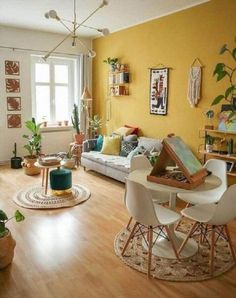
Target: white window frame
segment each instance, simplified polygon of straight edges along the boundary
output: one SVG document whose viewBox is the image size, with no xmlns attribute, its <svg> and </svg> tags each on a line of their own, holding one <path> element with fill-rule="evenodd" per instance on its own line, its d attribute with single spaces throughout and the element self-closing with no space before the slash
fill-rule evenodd
<svg viewBox="0 0 236 298">
<path fill-rule="evenodd" d="M 32 102 L 32 113 L 35 118 L 37 122 L 41 122 L 43 120 L 37 118 L 36 104 L 36 86 L 49 86 L 50 94 L 50 117 L 49 124 L 53 125 L 57 123 L 55 116 L 55 86 L 68 86 L 68 119 L 60 119 L 63 120 L 70 120 L 70 115 L 72 114 L 73 104 L 78 102 L 75 102 L 75 98 L 79 98 L 77 96 L 78 88 L 77 84 L 78 80 L 77 67 L 78 63 L 77 59 L 73 58 L 61 57 L 52 57 L 48 58 L 46 62 L 43 61 L 41 56 L 31 55 L 31 70 Z M 35 82 L 35 67 L 36 63 L 49 64 L 49 83 L 41 82 Z M 57 65 L 68 65 L 68 83 L 55 83 L 55 79 L 54 66 Z"/>
</svg>

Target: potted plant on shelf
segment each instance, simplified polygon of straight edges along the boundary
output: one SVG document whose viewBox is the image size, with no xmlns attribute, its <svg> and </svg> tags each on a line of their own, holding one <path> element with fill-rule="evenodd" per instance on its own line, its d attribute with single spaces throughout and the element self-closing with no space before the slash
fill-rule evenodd
<svg viewBox="0 0 236 298">
<path fill-rule="evenodd" d="M 40 153 L 41 147 L 41 136 L 40 131 L 39 133 L 41 123 L 37 124 L 36 123 L 34 118 L 31 119 L 33 120 L 29 120 L 25 122 L 26 127 L 31 131 L 31 135 L 23 135 L 23 138 L 27 139 L 28 143 L 28 144 L 24 145 L 24 148 L 30 153 L 26 156 L 24 156 L 24 159 L 22 164 L 26 175 L 35 175 L 40 174 L 40 168 L 39 168 L 34 165 Z"/>
<path fill-rule="evenodd" d="M 205 137 L 206 151 L 210 153 L 211 152 L 213 151 L 213 146 L 215 138 L 215 137 L 212 136 L 208 134 L 207 133 Z"/>
<path fill-rule="evenodd" d="M 206 113 L 204 113 L 207 118 L 209 122 L 206 126 L 205 124 L 205 129 L 214 129 L 214 125 L 212 124 L 212 120 L 214 116 L 214 111 L 211 109 L 209 109 L 204 112 Z"/>
<path fill-rule="evenodd" d="M 11 263 L 14 256 L 14 250 L 16 243 L 11 234 L 10 230 L 6 227 L 6 223 L 15 218 L 16 222 L 19 222 L 24 220 L 24 218 L 23 214 L 21 214 L 19 210 L 16 210 L 14 216 L 8 218 L 7 214 L 2 210 L 0 208 L 0 269 L 4 268 Z"/>
<path fill-rule="evenodd" d="M 17 145 L 18 144 L 14 143 L 14 149 L 13 151 L 14 157 L 11 158 L 11 168 L 13 169 L 17 169 L 22 168 L 21 162 L 22 164 L 22 158 L 20 157 L 15 156 L 17 155 Z"/>
<path fill-rule="evenodd" d="M 118 58 L 113 58 L 109 57 L 105 60 L 103 60 L 103 62 L 108 64 L 109 66 L 110 64 L 111 70 L 111 71 L 115 71 L 117 67 L 116 67 L 118 62 Z"/>
<path fill-rule="evenodd" d="M 80 130 L 80 123 L 79 112 L 78 105 L 74 104 L 74 105 L 71 118 L 72 124 L 75 130 L 76 130 L 76 134 L 74 134 L 74 139 L 77 144 L 82 144 L 84 140 L 84 132 L 83 134 Z"/>
<path fill-rule="evenodd" d="M 100 127 L 101 129 L 102 123 L 102 119 L 98 116 L 100 115 L 94 115 L 93 117 L 89 119 L 89 127 L 90 127 L 92 132 L 94 135 L 94 137 L 97 137 L 98 135 L 98 131 Z"/>
</svg>

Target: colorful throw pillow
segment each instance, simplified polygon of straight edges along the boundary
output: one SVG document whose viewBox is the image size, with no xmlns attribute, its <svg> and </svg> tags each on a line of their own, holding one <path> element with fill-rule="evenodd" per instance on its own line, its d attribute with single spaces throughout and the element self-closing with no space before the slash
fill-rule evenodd
<svg viewBox="0 0 236 298">
<path fill-rule="evenodd" d="M 112 133 L 122 136 L 126 136 L 130 134 L 132 134 L 130 133 L 134 130 L 132 128 L 122 127 L 121 127 L 117 129 Z"/>
<path fill-rule="evenodd" d="M 138 127 L 134 127 L 129 125 L 124 125 L 124 127 L 131 128 L 133 129 L 132 134 L 134 134 L 138 135 L 139 131 L 139 128 Z"/>
<path fill-rule="evenodd" d="M 101 148 L 101 153 L 111 155 L 119 155 L 120 151 L 121 141 L 121 137 L 119 136 L 104 136 L 103 141 L 102 150 Z"/>
<path fill-rule="evenodd" d="M 124 141 L 124 139 L 121 143 L 121 147 L 120 156 L 122 156 L 127 157 L 129 153 L 137 147 L 138 143 L 137 141 Z"/>
<path fill-rule="evenodd" d="M 96 140 L 96 144 L 94 150 L 95 151 L 101 151 L 103 144 L 103 136 L 101 135 L 100 134 Z"/>
<path fill-rule="evenodd" d="M 138 139 L 137 135 L 135 134 L 129 134 L 131 135 L 125 136 L 124 135 L 123 140 L 126 141 L 130 142 L 133 141 L 137 141 Z"/>
</svg>

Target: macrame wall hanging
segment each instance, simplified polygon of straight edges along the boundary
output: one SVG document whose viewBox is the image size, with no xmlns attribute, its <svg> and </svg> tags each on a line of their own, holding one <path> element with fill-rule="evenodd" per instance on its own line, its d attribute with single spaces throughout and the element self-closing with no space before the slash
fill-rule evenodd
<svg viewBox="0 0 236 298">
<path fill-rule="evenodd" d="M 193 107 L 197 106 L 199 99 L 200 101 L 201 91 L 201 77 L 202 67 L 203 67 L 199 59 L 197 58 L 196 58 L 191 65 L 189 72 L 188 87 L 188 100 L 191 106 L 192 107 Z"/>
</svg>

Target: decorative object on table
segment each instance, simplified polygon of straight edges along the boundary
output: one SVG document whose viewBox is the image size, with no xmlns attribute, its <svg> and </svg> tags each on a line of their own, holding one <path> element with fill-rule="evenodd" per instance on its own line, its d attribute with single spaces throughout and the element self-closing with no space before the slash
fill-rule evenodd
<svg viewBox="0 0 236 298">
<path fill-rule="evenodd" d="M 205 111 L 204 114 L 207 118 L 209 122 L 206 126 L 205 124 L 205 129 L 212 129 L 212 130 L 214 129 L 214 125 L 212 124 L 212 120 L 214 116 L 214 111 L 211 109 L 209 109 Z"/>
<path fill-rule="evenodd" d="M 205 137 L 206 151 L 209 153 L 213 151 L 213 147 L 215 139 L 215 137 L 211 135 L 207 134 L 206 135 Z"/>
<path fill-rule="evenodd" d="M 203 67 L 199 59 L 197 58 L 195 58 L 191 65 L 189 72 L 188 87 L 188 100 L 191 106 L 192 107 L 193 107 L 197 106 L 199 99 L 200 101 L 201 93 L 201 68 Z"/>
<path fill-rule="evenodd" d="M 4 268 L 12 262 L 14 255 L 14 250 L 16 243 L 12 236 L 10 231 L 6 226 L 7 222 L 8 222 L 12 219 L 16 219 L 16 222 L 20 222 L 24 220 L 25 219 L 23 215 L 24 214 L 21 214 L 19 210 L 16 210 L 14 215 L 12 217 L 8 218 L 7 214 L 2 210 L 0 210 L 0 269 Z"/>
<path fill-rule="evenodd" d="M 217 249 L 215 257 L 215 270 L 212 276 L 210 273 L 209 268 L 209 256 L 210 252 L 209 245 L 206 243 L 200 244 L 199 248 L 196 254 L 189 258 L 182 259 L 179 261 L 176 259 L 169 259 L 153 255 L 152 260 L 153 268 L 152 266 L 151 275 L 155 278 L 162 280 L 175 281 L 200 281 L 210 279 L 225 273 L 235 266 L 235 263 L 232 257 L 229 253 L 228 248 L 225 244 L 225 240 L 221 238 L 217 242 Z M 129 257 L 122 257 L 121 253 L 130 231 L 124 228 L 116 235 L 114 242 L 114 247 L 116 255 L 128 266 L 145 274 L 147 274 L 147 269 L 148 267 L 147 260 L 144 256 L 148 254 L 146 247 L 143 246 L 143 239 L 141 235 L 133 240 L 132 245 L 127 248 L 126 253 Z M 189 220 L 183 218 L 177 231 L 187 234 L 192 224 Z M 195 235 L 193 239 L 197 240 L 200 235 Z"/>
<path fill-rule="evenodd" d="M 219 95 L 213 100 L 212 105 L 216 105 L 223 101 L 224 100 L 228 102 L 230 104 L 231 108 L 231 112 L 228 117 L 228 121 L 235 122 L 236 107 L 235 103 L 236 97 L 236 79 L 235 75 L 236 67 L 236 47 L 232 49 L 232 50 L 228 48 L 227 44 L 224 44 L 221 48 L 219 54 L 222 55 L 226 53 L 228 53 L 232 59 L 230 60 L 234 62 L 230 65 L 226 65 L 226 64 L 221 62 L 216 65 L 212 76 L 216 76 L 216 80 L 217 82 L 223 80 L 221 79 L 227 78 L 229 81 L 225 90 L 224 93 Z M 234 40 L 236 44 L 236 36 Z"/>
<path fill-rule="evenodd" d="M 41 149 L 41 136 L 40 131 L 39 133 L 41 123 L 37 124 L 34 118 L 31 119 L 33 120 L 29 120 L 25 122 L 26 128 L 28 128 L 29 131 L 30 129 L 31 134 L 27 135 L 23 134 L 23 138 L 27 139 L 27 144 L 23 147 L 28 151 L 28 155 L 23 157 L 25 158 L 24 159 L 22 165 L 24 169 L 25 174 L 28 175 L 35 175 L 40 174 L 40 168 L 39 168 L 34 165 L 37 160 L 38 157 Z"/>
<path fill-rule="evenodd" d="M 95 115 L 91 118 L 89 120 L 89 127 L 90 127 L 92 132 L 95 138 L 96 137 L 98 136 L 98 132 L 99 130 L 102 126 L 102 119 L 98 116 L 100 115 L 95 114 L 97 115 Z"/>
<path fill-rule="evenodd" d="M 13 61 L 5 60 L 5 75 L 16 75 L 16 76 L 20 74 L 20 62 L 18 61 Z"/>
<path fill-rule="evenodd" d="M 110 70 L 114 72 L 115 70 L 116 72 L 118 62 L 118 58 L 114 58 L 108 57 L 107 59 L 103 60 L 103 62 L 108 64 L 110 66 Z"/>
<path fill-rule="evenodd" d="M 89 49 L 85 43 L 81 40 L 77 34 L 77 30 L 81 27 L 84 27 L 95 30 L 101 33 L 105 36 L 109 34 L 109 30 L 106 28 L 100 29 L 85 25 L 84 23 L 91 17 L 100 9 L 109 4 L 107 0 L 103 0 L 101 4 L 84 19 L 83 21 L 77 22 L 76 7 L 76 0 L 74 0 L 74 6 L 73 13 L 74 17 L 72 21 L 69 21 L 59 17 L 56 11 L 55 10 L 51 10 L 45 13 L 45 18 L 50 19 L 50 18 L 55 20 L 61 23 L 70 33 L 57 45 L 42 58 L 46 61 L 47 58 L 66 40 L 70 37 L 72 38 L 72 47 L 76 47 L 76 41 L 78 41 L 88 52 L 89 57 L 93 58 L 97 55 L 96 54 L 93 50 Z M 70 22 L 73 28 L 69 28 L 66 23 Z"/>
<path fill-rule="evenodd" d="M 162 68 L 151 68 L 150 71 L 150 114 L 161 115 L 166 115 L 167 113 L 168 90 L 168 69 L 169 68 L 166 67 Z"/>
<path fill-rule="evenodd" d="M 8 114 L 7 117 L 7 122 L 8 128 L 21 128 L 21 114 Z"/>
<path fill-rule="evenodd" d="M 37 160 L 38 163 L 43 166 L 52 166 L 56 165 L 56 166 L 58 165 L 59 166 L 62 159 L 61 157 L 54 155 L 55 156 L 51 155 L 40 155 Z"/>
<path fill-rule="evenodd" d="M 21 162 L 22 164 L 22 159 L 21 157 L 17 157 L 17 145 L 18 144 L 14 143 L 14 149 L 13 151 L 14 157 L 11 158 L 11 168 L 13 169 L 17 169 L 22 168 Z"/>
<path fill-rule="evenodd" d="M 52 195 L 45 195 L 42 191 L 42 185 L 34 185 L 20 191 L 14 197 L 14 202 L 18 205 L 25 208 L 34 209 L 53 209 L 58 208 L 71 207 L 79 204 L 89 199 L 90 197 L 90 192 L 88 188 L 84 186 L 76 184 L 77 185 L 73 184 L 72 187 L 71 193 L 66 194 L 58 196 Z"/>
<path fill-rule="evenodd" d="M 72 124 L 75 130 L 76 130 L 76 134 L 74 134 L 74 139 L 76 143 L 81 144 L 84 140 L 84 132 L 83 134 L 80 130 L 80 125 L 79 110 L 78 105 L 74 104 L 74 105 L 71 118 Z"/>
<path fill-rule="evenodd" d="M 6 86 L 6 92 L 9 93 L 19 93 L 20 91 L 20 80 L 18 79 L 11 79 L 7 78 L 6 80 L 5 78 Z"/>
<path fill-rule="evenodd" d="M 147 177 L 149 181 L 181 188 L 186 189 L 192 189 L 198 186 L 203 183 L 205 178 L 207 175 L 207 171 L 203 168 L 201 163 L 195 156 L 190 149 L 182 140 L 180 137 L 174 136 L 172 134 L 162 140 L 163 147 L 157 162 L 151 172 Z M 167 167 L 171 162 L 174 162 L 178 166 L 178 170 L 168 170 Z"/>
<path fill-rule="evenodd" d="M 74 148 L 72 146 L 67 153 L 66 153 L 61 162 L 61 166 L 64 168 L 73 169 L 76 167 L 76 160 L 74 156 L 73 151 Z"/>
<path fill-rule="evenodd" d="M 21 109 L 21 97 L 7 97 L 7 110 L 10 111 L 20 111 Z"/>
</svg>

